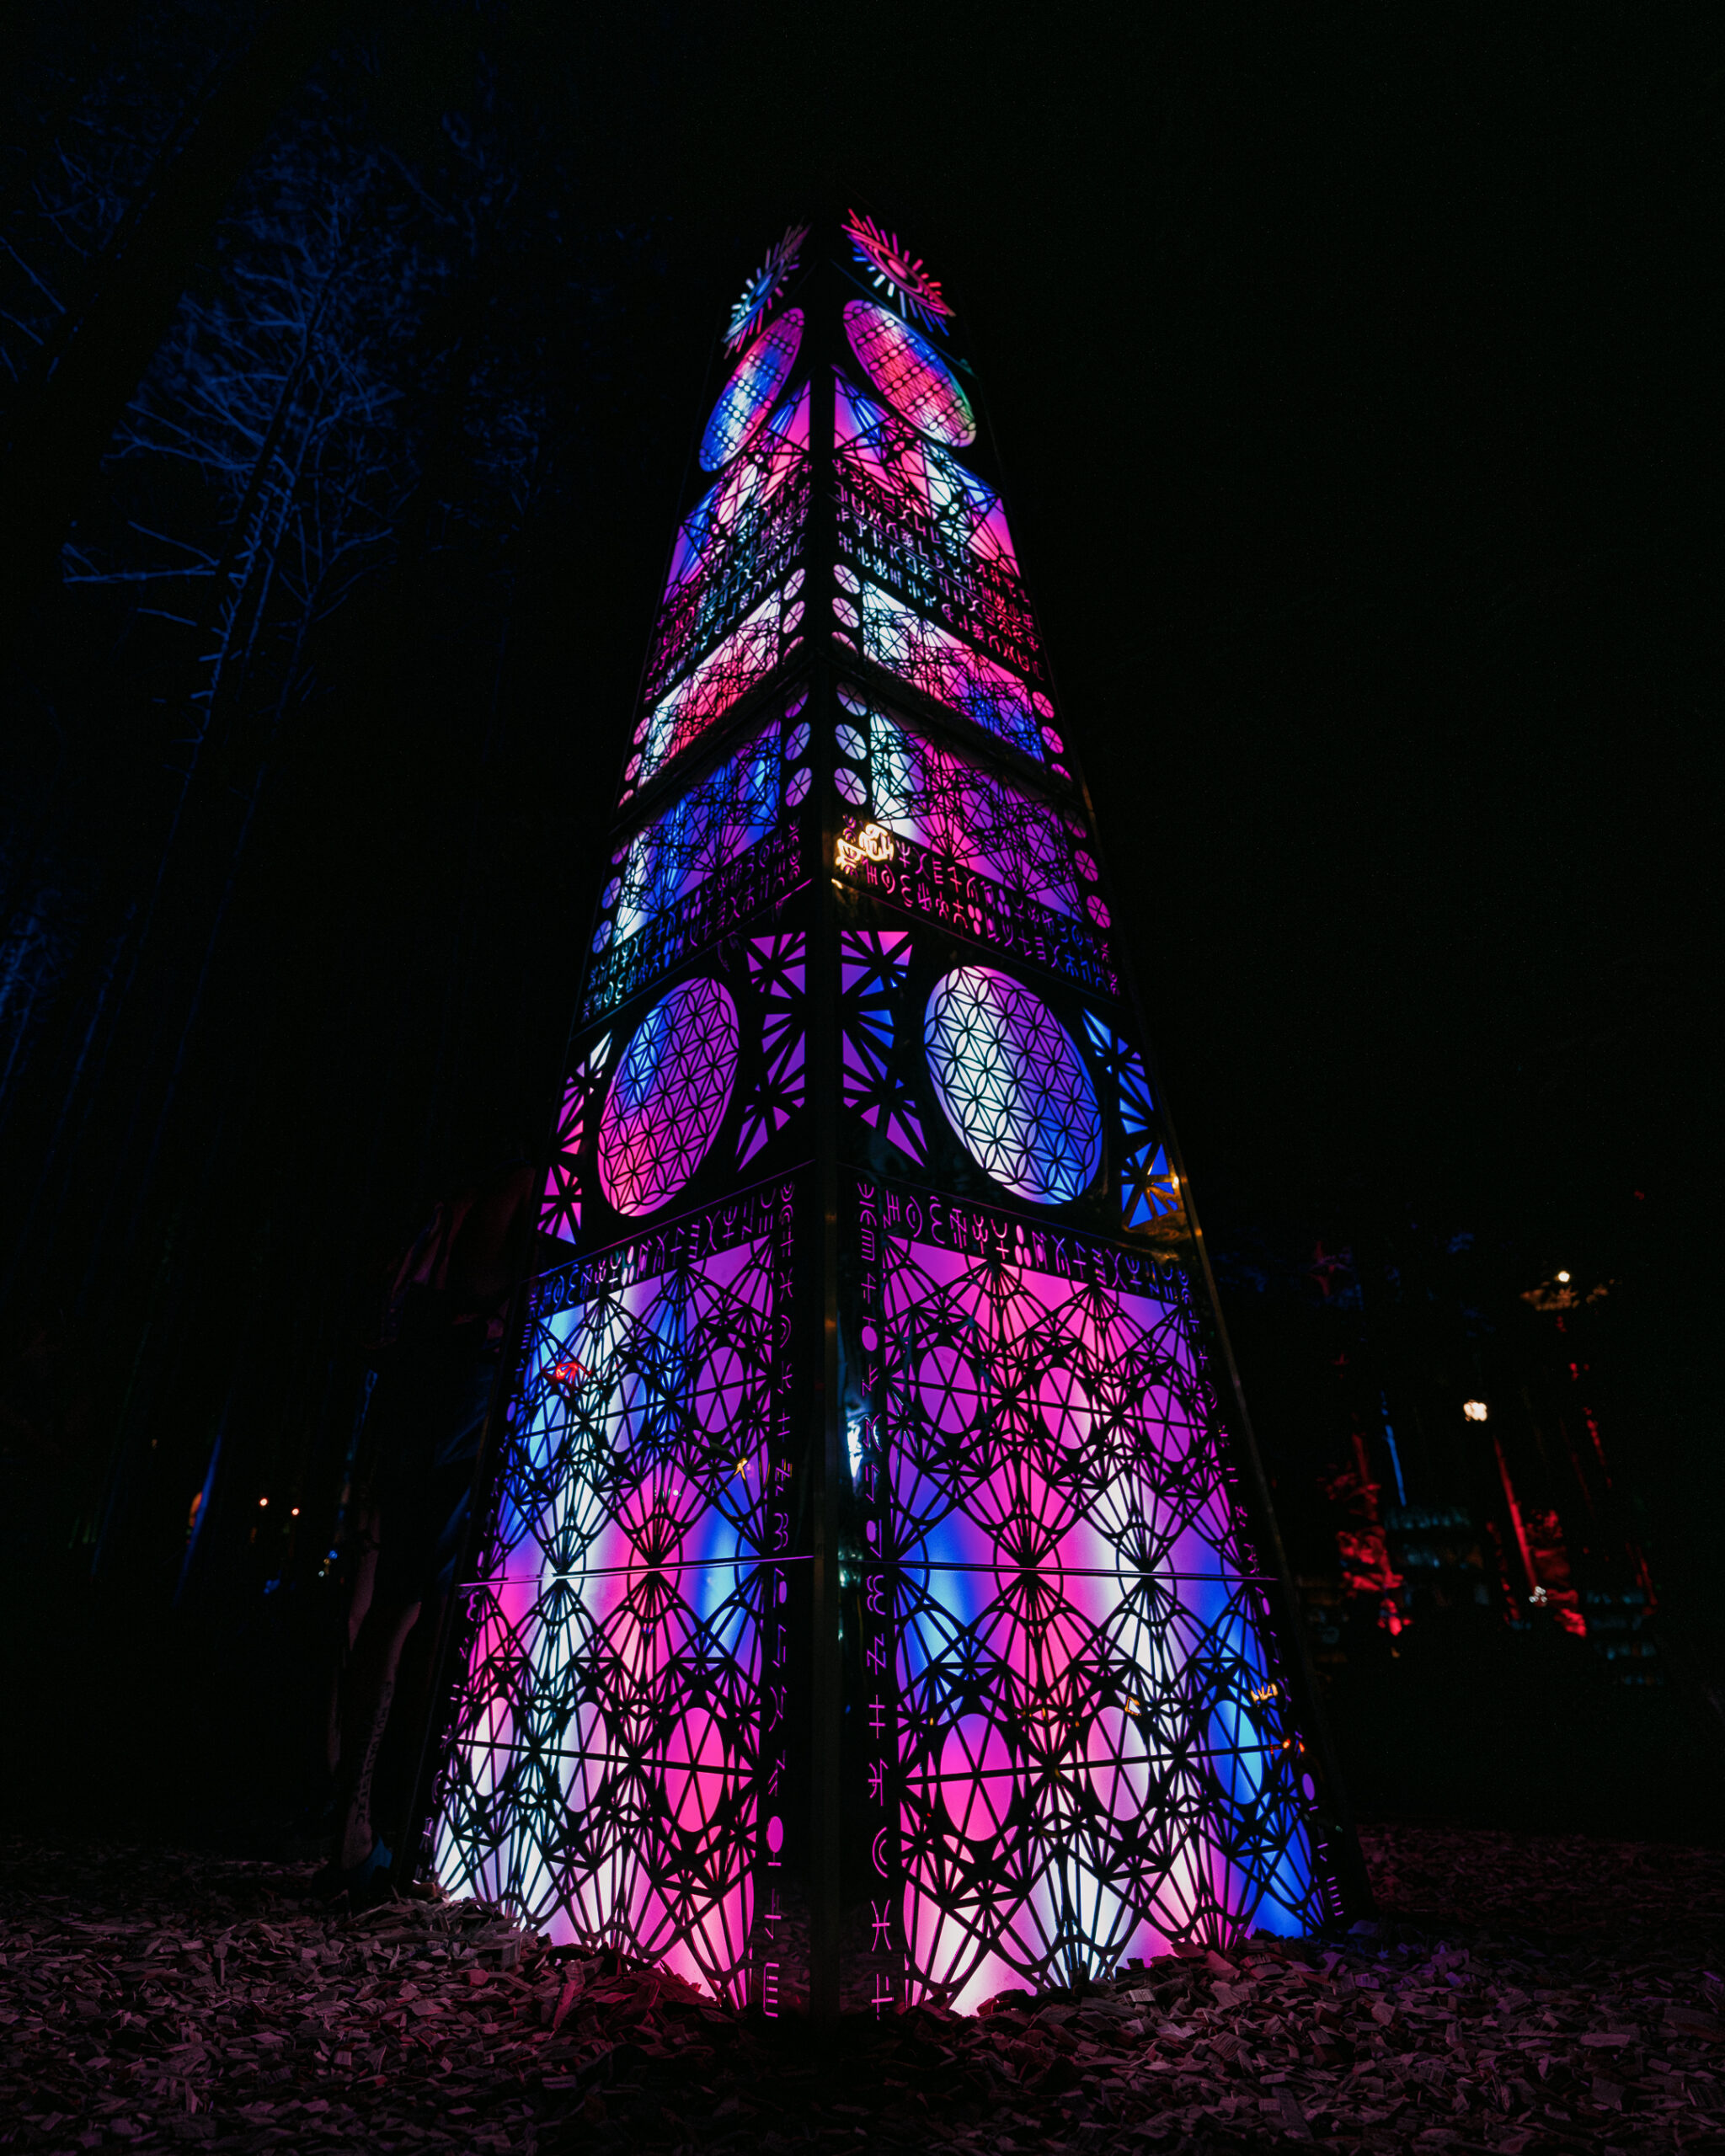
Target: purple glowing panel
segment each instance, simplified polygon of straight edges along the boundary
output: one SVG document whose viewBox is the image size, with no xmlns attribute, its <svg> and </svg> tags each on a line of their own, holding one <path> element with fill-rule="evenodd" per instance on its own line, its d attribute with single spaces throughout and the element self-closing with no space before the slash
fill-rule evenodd
<svg viewBox="0 0 1725 2156">
<path fill-rule="evenodd" d="M 768 1539 L 768 1409 L 780 1378 L 776 1342 L 786 1265 L 771 1190 L 722 1219 L 698 1218 L 676 1233 L 692 1255 L 668 1265 L 670 1234 L 605 1255 L 532 1290 L 531 1346 L 505 1442 L 496 1518 L 473 1598 L 477 1624 L 457 1705 L 455 1744 L 435 1836 L 436 1876 L 449 1892 L 498 1901 L 557 1942 L 622 1945 L 740 2005 L 760 1832 L 762 1557 Z"/>
<path fill-rule="evenodd" d="M 573 1244 L 579 1234 L 582 1218 L 581 1154 L 591 1108 L 601 1085 L 603 1070 L 609 1054 L 609 1034 L 595 1042 L 576 1065 L 566 1082 L 539 1213 L 539 1227 L 544 1234 Z"/>
<path fill-rule="evenodd" d="M 948 448 L 964 449 L 976 440 L 975 415 L 954 375 L 931 344 L 889 310 L 870 302 L 851 302 L 844 308 L 844 323 L 852 350 L 875 387 L 891 406 L 919 430 Z"/>
<path fill-rule="evenodd" d="M 915 1994 L 946 1996 L 961 2010 L 1006 1986 L 1153 1955 L 1175 1938 L 1224 1943 L 1258 1926 L 1282 1934 L 1302 1929 L 1311 1866 L 1285 1708 L 1266 1650 L 1261 1604 L 1183 1310 L 1146 1284 L 1139 1293 L 1028 1262 L 1040 1239 L 988 1220 L 975 1254 L 888 1230 L 877 1446 L 889 1502 L 888 1542 L 900 1598 L 895 1625 L 905 1929 Z M 945 1232 L 964 1241 L 964 1215 L 951 1208 Z"/>
<path fill-rule="evenodd" d="M 612 922 L 607 941 L 624 941 L 654 924 L 669 909 L 685 904 L 709 878 L 761 841 L 777 820 L 783 788 L 779 726 L 776 723 L 686 792 L 632 839 L 617 878 L 603 896 Z"/>
<path fill-rule="evenodd" d="M 839 452 L 871 478 L 889 503 L 905 517 L 932 520 L 940 526 L 953 555 L 965 551 L 1017 577 L 1017 558 L 1001 499 L 950 456 L 904 427 L 840 376 L 836 377 L 836 440 Z"/>
<path fill-rule="evenodd" d="M 716 403 L 702 438 L 698 456 L 703 471 L 717 471 L 749 446 L 765 423 L 791 374 L 801 341 L 804 318 L 799 309 L 789 309 L 750 346 Z"/>
<path fill-rule="evenodd" d="M 740 1034 L 736 1007 L 723 985 L 703 978 L 684 983 L 648 1012 L 622 1057 L 601 1113 L 597 1145 L 597 1173 L 606 1197 L 618 1213 L 638 1216 L 656 1210 L 684 1187 L 708 1151 L 728 1107 L 736 1074 Z"/>
<path fill-rule="evenodd" d="M 1028 756 L 1062 773 L 1060 739 L 1053 726 L 1050 700 L 1001 665 L 930 621 L 868 578 L 840 568 L 841 595 L 833 603 L 840 638 L 854 644 L 862 655 Z"/>
<path fill-rule="evenodd" d="M 1017 1195 L 1039 1203 L 1064 1203 L 1081 1195 L 1094 1178 L 1102 1158 L 1102 1120 L 1095 1094 L 1078 1050 L 1047 1006 L 1012 977 L 989 969 L 966 966 L 945 975 L 930 995 L 923 1028 L 930 1073 L 946 1116 L 974 1160 L 997 1182 Z"/>
<path fill-rule="evenodd" d="M 881 826 L 1057 913 L 1076 920 L 1082 910 L 1074 845 L 1084 831 L 1046 804 L 841 688 L 839 695 L 865 741 L 873 818 Z"/>
</svg>

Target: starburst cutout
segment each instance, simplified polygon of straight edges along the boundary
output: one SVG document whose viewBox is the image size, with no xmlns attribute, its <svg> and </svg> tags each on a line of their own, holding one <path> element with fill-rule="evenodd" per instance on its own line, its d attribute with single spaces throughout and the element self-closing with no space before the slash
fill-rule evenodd
<svg viewBox="0 0 1725 2156">
<path fill-rule="evenodd" d="M 748 280 L 731 312 L 727 326 L 726 350 L 737 352 L 764 319 L 782 292 L 798 264 L 801 246 L 809 232 L 807 224 L 793 224 L 770 249 L 760 267 Z"/>
<path fill-rule="evenodd" d="M 914 318 L 932 327 L 941 328 L 954 312 L 943 298 L 938 281 L 927 271 L 921 259 L 911 257 L 896 235 L 885 232 L 869 217 L 852 211 L 846 227 L 858 265 L 868 272 L 878 288 L 896 297 Z"/>
</svg>

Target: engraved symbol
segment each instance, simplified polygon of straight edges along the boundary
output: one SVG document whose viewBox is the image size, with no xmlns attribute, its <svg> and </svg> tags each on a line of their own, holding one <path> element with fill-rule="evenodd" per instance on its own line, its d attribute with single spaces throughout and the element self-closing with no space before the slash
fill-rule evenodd
<svg viewBox="0 0 1725 2156">
<path fill-rule="evenodd" d="M 869 1576 L 867 1586 L 867 1609 L 870 1614 L 883 1615 L 886 1614 L 881 1598 L 883 1591 L 883 1580 L 881 1576 Z"/>
<path fill-rule="evenodd" d="M 780 2010 L 779 1965 L 776 1963 L 763 1963 L 761 1970 L 761 2000 L 763 2015 L 768 2018 L 778 2018 Z"/>
<path fill-rule="evenodd" d="M 872 1673 L 879 1673 L 884 1671 L 885 1664 L 884 1649 L 881 1639 L 878 1636 L 869 1641 L 865 1654 L 866 1667 Z"/>
<path fill-rule="evenodd" d="M 873 1933 L 871 1951 L 889 1949 L 890 1945 L 889 1934 L 891 1918 L 891 1904 L 876 1904 L 870 1899 Z"/>
<path fill-rule="evenodd" d="M 884 2007 L 893 2004 L 893 1994 L 882 1975 L 877 1972 L 875 1988 L 871 2002 L 874 2007 L 878 2020 Z"/>
<path fill-rule="evenodd" d="M 876 1802 L 884 1802 L 884 1780 L 886 1769 L 884 1761 L 878 1761 L 872 1764 L 868 1770 L 868 1793 Z"/>
<path fill-rule="evenodd" d="M 870 1725 L 872 1732 L 879 1736 L 884 1727 L 885 1710 L 881 1700 L 877 1697 L 871 1704 L 869 1712 Z"/>
<path fill-rule="evenodd" d="M 881 1877 L 885 1878 L 890 1876 L 885 1852 L 889 1828 L 884 1825 L 877 1833 L 872 1846 L 872 1856 L 877 1871 Z"/>
</svg>

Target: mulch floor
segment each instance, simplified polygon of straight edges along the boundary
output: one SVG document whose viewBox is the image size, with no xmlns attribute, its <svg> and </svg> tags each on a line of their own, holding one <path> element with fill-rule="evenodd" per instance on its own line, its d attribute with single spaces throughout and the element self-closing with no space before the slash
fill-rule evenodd
<svg viewBox="0 0 1725 2156">
<path fill-rule="evenodd" d="M 308 1910 L 281 1867 L 158 1849 L 0 1844 L 0 2147 L 60 2151 L 189 2143 L 215 2149 L 699 2152 L 881 2148 L 1009 2156 L 1015 2151 L 1199 2153 L 1282 2147 L 1546 2153 L 1725 2148 L 1725 1854 L 1708 1850 L 1401 1826 L 1367 1833 L 1380 1922 L 1341 1943 L 1255 1941 L 1226 1957 L 1167 1958 L 1085 1994 L 1014 1999 L 972 2019 L 926 2009 L 843 2028 L 821 2049 L 805 2030 L 721 2013 L 654 1972 L 547 1956 L 479 1905 L 400 1900 L 356 1918 Z"/>
</svg>

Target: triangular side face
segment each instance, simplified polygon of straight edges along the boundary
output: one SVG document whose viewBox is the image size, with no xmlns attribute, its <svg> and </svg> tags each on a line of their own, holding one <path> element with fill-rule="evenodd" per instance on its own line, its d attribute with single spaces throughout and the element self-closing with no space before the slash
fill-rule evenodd
<svg viewBox="0 0 1725 2156">
<path fill-rule="evenodd" d="M 542 1224 L 569 1259 L 533 1282 L 437 1808 L 434 1864 L 444 1886 L 503 1901 L 553 1940 L 616 1946 L 766 2014 L 953 2003 L 1106 1972 L 1176 1945 L 1222 1947 L 1254 1929 L 1304 1935 L 1343 1918 L 1354 1859 L 1323 1778 L 1301 1676 L 1274 1643 L 1298 1638 L 1265 1494 L 1227 1369 L 1181 1173 L 1114 934 L 1089 803 L 1019 567 L 973 375 L 946 294 L 891 232 L 856 215 L 786 233 L 738 302 L 674 547 L 587 940 L 591 949 L 547 1172 Z"/>
</svg>

